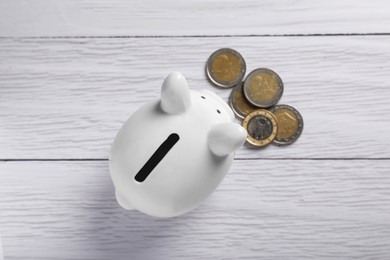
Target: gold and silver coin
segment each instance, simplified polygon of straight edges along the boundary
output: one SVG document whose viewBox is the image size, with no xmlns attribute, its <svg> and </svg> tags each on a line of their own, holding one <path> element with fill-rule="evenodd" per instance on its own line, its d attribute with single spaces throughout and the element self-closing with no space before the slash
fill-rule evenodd
<svg viewBox="0 0 390 260">
<path fill-rule="evenodd" d="M 298 139 L 302 132 L 303 128 L 303 119 L 299 112 L 294 108 L 290 106 L 286 105 L 277 105 L 272 108 L 271 107 L 271 111 L 277 119 L 278 127 L 278 131 L 273 143 L 279 145 L 286 145 L 290 144 L 294 142 Z"/>
<path fill-rule="evenodd" d="M 247 115 L 257 109 L 257 108 L 248 102 L 245 97 L 243 91 L 243 85 L 241 84 L 237 86 L 232 90 L 232 91 L 229 98 L 229 104 L 236 116 L 242 119 L 244 119 L 246 115 Z"/>
<path fill-rule="evenodd" d="M 253 71 L 246 77 L 244 84 L 244 92 L 245 96 L 250 103 L 257 107 L 262 108 L 266 108 L 270 107 L 274 105 L 278 102 L 281 97 L 283 93 L 283 83 L 281 79 L 277 73 L 269 69 L 264 68 L 260 68 Z"/>
<path fill-rule="evenodd" d="M 273 141 L 277 134 L 278 130 L 278 126 L 276 118 L 270 111 L 260 109 L 254 111 L 246 116 L 241 125 L 247 130 L 247 142 L 255 146 L 261 147 L 267 145 Z"/>
<path fill-rule="evenodd" d="M 212 83 L 220 87 L 225 88 L 230 88 L 235 86 L 241 83 L 244 77 L 246 70 L 246 64 L 241 54 L 234 50 L 229 48 L 224 48 L 216 51 L 211 55 L 207 62 L 206 67 L 206 72 L 208 77 Z"/>
</svg>

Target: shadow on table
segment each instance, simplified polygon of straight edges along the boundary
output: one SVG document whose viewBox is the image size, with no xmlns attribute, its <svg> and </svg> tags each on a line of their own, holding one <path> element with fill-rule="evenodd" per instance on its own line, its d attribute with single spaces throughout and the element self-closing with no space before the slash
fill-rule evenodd
<svg viewBox="0 0 390 260">
<path fill-rule="evenodd" d="M 80 230 L 83 237 L 81 242 L 78 246 L 83 258 L 94 259 L 167 259 L 174 255 L 179 255 L 184 252 L 177 252 L 178 247 L 177 243 L 185 239 L 184 243 L 191 243 L 191 241 L 198 239 L 192 232 L 196 225 L 203 220 L 195 210 L 183 216 L 167 219 L 162 219 L 151 217 L 134 210 L 128 211 L 121 208 L 117 203 L 114 194 L 114 188 L 108 177 L 106 181 L 98 186 L 94 192 L 96 198 L 91 198 L 90 203 L 82 212 L 87 215 L 82 216 L 86 221 L 81 228 L 86 230 Z M 91 196 L 91 193 L 85 195 Z"/>
</svg>

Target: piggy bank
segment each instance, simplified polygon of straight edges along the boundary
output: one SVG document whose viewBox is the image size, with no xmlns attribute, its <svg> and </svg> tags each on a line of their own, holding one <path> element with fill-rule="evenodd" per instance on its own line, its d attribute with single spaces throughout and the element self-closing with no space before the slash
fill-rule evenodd
<svg viewBox="0 0 390 260">
<path fill-rule="evenodd" d="M 247 133 L 245 129 L 233 122 L 234 116 L 232 111 L 224 101 L 215 94 L 206 90 L 200 92 L 189 90 L 185 78 L 179 72 L 173 72 L 164 80 L 161 90 L 161 96 L 145 104 L 134 113 L 121 128 L 114 141 L 109 155 L 109 169 L 114 186 L 117 201 L 124 209 L 136 209 L 151 216 L 160 217 L 174 217 L 188 212 L 193 209 L 209 196 L 221 182 L 228 171 L 234 158 L 234 153 L 245 141 Z"/>
</svg>

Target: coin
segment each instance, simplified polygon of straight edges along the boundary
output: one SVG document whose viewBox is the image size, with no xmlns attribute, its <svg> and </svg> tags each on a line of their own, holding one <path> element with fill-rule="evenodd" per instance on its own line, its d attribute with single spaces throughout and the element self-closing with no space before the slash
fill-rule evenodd
<svg viewBox="0 0 390 260">
<path fill-rule="evenodd" d="M 223 48 L 214 52 L 210 57 L 207 62 L 206 67 L 206 72 L 208 77 L 212 83 L 220 87 L 225 88 L 230 88 L 242 82 L 246 71 L 246 64 L 241 54 L 234 50 L 229 48 Z"/>
<path fill-rule="evenodd" d="M 277 73 L 269 69 L 264 68 L 260 68 L 253 71 L 249 74 L 245 80 L 244 85 L 244 93 L 248 101 L 255 106 L 261 108 L 266 108 L 270 107 L 274 105 L 278 102 L 281 97 L 283 93 L 283 83 L 281 79 Z"/>
<path fill-rule="evenodd" d="M 290 144 L 294 142 L 298 139 L 302 132 L 303 128 L 303 119 L 299 112 L 294 108 L 290 106 L 286 105 L 276 105 L 275 107 L 271 108 L 271 112 L 275 115 L 278 123 L 278 132 L 273 142 L 278 145 L 286 145 Z"/>
<path fill-rule="evenodd" d="M 255 146 L 261 147 L 267 145 L 273 141 L 278 131 L 278 127 L 277 123 L 276 118 L 270 111 L 260 109 L 254 111 L 246 116 L 241 125 L 246 129 L 248 134 L 247 137 L 247 142 Z"/>
<path fill-rule="evenodd" d="M 232 91 L 229 98 L 229 104 L 236 116 L 242 119 L 244 119 L 246 115 L 257 109 L 256 107 L 255 107 L 247 101 L 243 93 L 243 85 L 241 84 L 237 86 L 232 90 Z"/>
</svg>

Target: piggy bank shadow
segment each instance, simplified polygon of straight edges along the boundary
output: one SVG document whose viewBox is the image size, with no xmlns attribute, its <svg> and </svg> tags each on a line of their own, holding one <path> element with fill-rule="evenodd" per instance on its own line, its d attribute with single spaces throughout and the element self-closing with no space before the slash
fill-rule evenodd
<svg viewBox="0 0 390 260">
<path fill-rule="evenodd" d="M 161 258 L 169 256 L 169 247 L 174 247 L 172 240 L 179 241 L 177 240 L 184 235 L 177 230 L 187 230 L 188 223 L 192 223 L 198 221 L 196 215 L 196 210 L 179 217 L 169 218 L 164 219 L 152 217 L 135 210 L 126 210 L 120 207 L 115 198 L 113 185 L 107 173 L 104 182 L 92 192 L 96 197 L 91 199 L 93 206 L 85 209 L 84 213 L 87 219 L 84 223 L 86 244 L 89 258 L 98 259 L 152 259 Z M 173 239 L 175 237 L 179 238 Z"/>
</svg>

